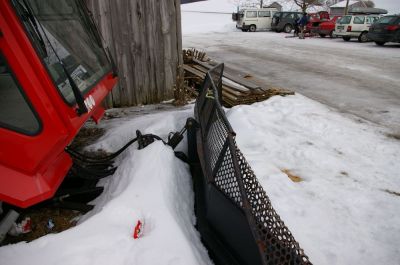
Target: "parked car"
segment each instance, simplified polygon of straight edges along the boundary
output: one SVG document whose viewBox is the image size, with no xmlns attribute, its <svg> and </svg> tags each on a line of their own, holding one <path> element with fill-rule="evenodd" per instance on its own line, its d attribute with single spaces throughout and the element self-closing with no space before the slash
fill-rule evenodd
<svg viewBox="0 0 400 265">
<path fill-rule="evenodd" d="M 363 15 L 348 15 L 344 16 L 336 23 L 335 28 L 334 34 L 338 36 L 343 38 L 344 41 L 348 41 L 352 38 L 357 38 L 359 42 L 365 42 L 369 40 L 367 34 L 371 25 L 381 17 L 380 15 L 367 15 L 361 14 Z"/>
<path fill-rule="evenodd" d="M 318 33 L 318 30 L 320 23 L 327 21 L 329 21 L 330 17 L 329 13 L 326 11 L 319 11 L 321 12 L 313 13 L 309 13 L 308 16 L 308 22 L 306 26 L 306 31 L 311 33 L 314 34 Z"/>
<path fill-rule="evenodd" d="M 275 8 L 252 8 L 250 9 L 243 9 L 236 13 L 232 13 L 232 18 L 236 23 L 236 28 L 240 29 L 243 31 L 249 31 L 254 32 L 258 29 L 259 30 L 271 30 L 271 24 L 273 15 L 279 11 Z"/>
<path fill-rule="evenodd" d="M 320 23 L 317 30 L 317 33 L 323 38 L 327 36 L 334 37 L 333 31 L 334 33 L 335 29 L 335 24 L 343 17 L 341 16 L 334 16 L 331 20 L 323 22 Z"/>
<path fill-rule="evenodd" d="M 378 45 L 382 46 L 387 42 L 400 42 L 400 15 L 392 15 L 386 16 L 381 18 L 373 24 L 370 28 L 367 36 Z"/>
<path fill-rule="evenodd" d="M 302 13 L 300 12 L 278 12 L 276 13 L 275 13 L 272 19 L 271 29 L 274 31 L 279 32 L 283 31 L 287 33 L 289 33 L 294 29 L 295 23 L 296 20 L 302 17 Z"/>
</svg>

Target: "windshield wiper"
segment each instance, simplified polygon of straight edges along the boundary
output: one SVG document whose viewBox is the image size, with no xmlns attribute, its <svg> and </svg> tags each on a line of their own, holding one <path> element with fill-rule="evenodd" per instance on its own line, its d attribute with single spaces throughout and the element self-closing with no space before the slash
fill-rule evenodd
<svg viewBox="0 0 400 265">
<path fill-rule="evenodd" d="M 80 116 L 84 114 L 89 112 L 84 102 L 84 98 L 81 92 L 70 74 L 66 68 L 49 39 L 42 25 L 38 19 L 37 19 L 33 13 L 29 3 L 23 0 L 25 6 L 24 10 L 30 19 L 31 23 L 33 24 L 36 31 L 43 43 L 44 47 L 46 47 L 43 39 L 40 34 L 39 27 L 52 51 L 61 65 L 64 73 L 67 78 L 69 82 L 77 104 L 78 105 L 77 114 Z M 16 2 L 22 7 L 24 6 L 18 1 Z"/>
<path fill-rule="evenodd" d="M 20 10 L 21 16 L 23 20 L 23 21 L 28 22 L 30 26 L 31 32 L 33 34 L 32 36 L 39 45 L 41 49 L 42 54 L 45 55 L 42 57 L 47 57 L 48 55 L 45 43 L 40 33 L 34 16 L 31 9 L 30 9 L 25 0 L 23 0 L 23 3 L 19 2 L 21 1 L 16 0 L 15 2 L 18 6 Z"/>
</svg>

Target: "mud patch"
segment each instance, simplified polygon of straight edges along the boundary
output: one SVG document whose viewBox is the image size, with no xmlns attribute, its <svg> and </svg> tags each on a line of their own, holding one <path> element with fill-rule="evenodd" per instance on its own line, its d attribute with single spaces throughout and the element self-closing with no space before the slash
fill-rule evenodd
<svg viewBox="0 0 400 265">
<path fill-rule="evenodd" d="M 286 174 L 289 178 L 290 179 L 294 182 L 296 183 L 304 181 L 304 179 L 299 176 L 295 175 L 292 173 L 287 169 L 282 169 L 281 171 Z"/>
<path fill-rule="evenodd" d="M 397 192 L 386 189 L 383 189 L 383 191 L 390 194 L 395 196 L 399 196 L 400 198 L 400 192 Z"/>
<path fill-rule="evenodd" d="M 396 133 L 392 134 L 393 133 L 387 133 L 386 136 L 393 139 L 400 140 L 400 133 Z"/>
<path fill-rule="evenodd" d="M 105 129 L 98 127 L 91 126 L 87 126 L 82 128 L 73 141 L 70 145 L 70 148 L 74 150 L 82 150 L 85 148 L 84 147 L 88 146 L 96 141 L 102 136 L 105 134 Z"/>
<path fill-rule="evenodd" d="M 80 215 L 80 213 L 76 211 L 56 208 L 42 208 L 38 209 L 34 207 L 23 212 L 19 218 L 17 222 L 24 219 L 26 217 L 30 217 L 32 225 L 32 231 L 28 233 L 17 236 L 10 236 L 9 234 L 1 244 L 2 245 L 12 244 L 25 241 L 29 242 L 48 234 L 61 232 L 75 226 Z M 49 221 L 50 218 L 54 226 L 52 229 L 49 229 L 47 225 Z"/>
</svg>

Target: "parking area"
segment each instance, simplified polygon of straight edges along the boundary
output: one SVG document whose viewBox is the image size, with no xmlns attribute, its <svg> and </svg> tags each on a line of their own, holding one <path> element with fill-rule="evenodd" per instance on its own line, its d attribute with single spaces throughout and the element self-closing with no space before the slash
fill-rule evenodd
<svg viewBox="0 0 400 265">
<path fill-rule="evenodd" d="M 400 127 L 400 49 L 400 44 L 391 43 L 381 47 L 372 42 L 360 43 L 355 39 L 347 42 L 340 38 L 326 38 L 314 37 L 303 40 L 291 37 L 292 34 L 269 32 L 241 32 L 232 25 L 220 28 L 211 33 L 184 34 L 183 47 L 193 47 L 206 50 L 209 55 L 235 69 L 248 72 L 257 78 L 261 79 L 268 83 L 287 88 L 295 91 L 329 106 L 339 111 L 354 116 L 359 122 L 371 122 L 383 126 L 391 133 L 400 133 Z"/>
</svg>

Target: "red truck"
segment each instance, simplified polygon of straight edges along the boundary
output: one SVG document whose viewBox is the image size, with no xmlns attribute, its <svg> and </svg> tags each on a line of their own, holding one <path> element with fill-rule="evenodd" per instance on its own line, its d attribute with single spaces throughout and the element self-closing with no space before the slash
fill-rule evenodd
<svg viewBox="0 0 400 265">
<path fill-rule="evenodd" d="M 314 13 L 310 13 L 308 14 L 309 18 L 309 21 L 307 25 L 306 26 L 306 30 L 312 34 L 314 33 L 314 34 L 318 33 L 318 29 L 320 24 L 326 21 L 329 21 L 330 17 L 328 12 L 326 11 L 319 11 L 321 12 Z"/>
<path fill-rule="evenodd" d="M 343 16 L 334 16 L 331 20 L 320 23 L 318 27 L 317 33 L 323 38 L 327 36 L 333 37 L 333 33 L 335 29 L 336 20 L 337 21 Z"/>
</svg>

